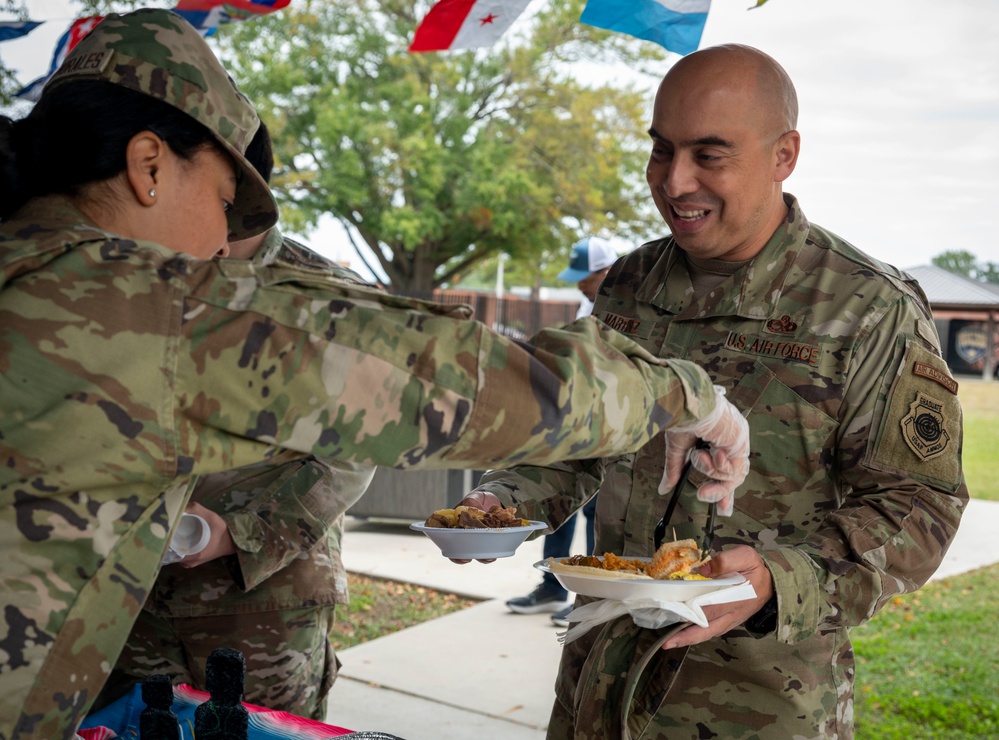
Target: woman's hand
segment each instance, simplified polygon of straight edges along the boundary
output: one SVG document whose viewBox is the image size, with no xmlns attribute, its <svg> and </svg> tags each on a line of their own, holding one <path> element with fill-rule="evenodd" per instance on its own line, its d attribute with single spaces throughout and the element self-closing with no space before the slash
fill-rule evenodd
<svg viewBox="0 0 999 740">
<path fill-rule="evenodd" d="M 188 555 L 178 561 L 178 564 L 186 568 L 192 568 L 214 559 L 235 553 L 237 549 L 223 518 L 214 512 L 195 502 L 190 502 L 186 509 L 186 513 L 193 514 L 201 517 L 208 523 L 211 534 L 208 545 L 200 552 Z"/>
</svg>

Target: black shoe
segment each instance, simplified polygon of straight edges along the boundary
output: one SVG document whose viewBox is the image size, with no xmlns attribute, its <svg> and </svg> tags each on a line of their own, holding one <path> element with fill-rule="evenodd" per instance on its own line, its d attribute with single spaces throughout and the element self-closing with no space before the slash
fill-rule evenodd
<svg viewBox="0 0 999 740">
<path fill-rule="evenodd" d="M 568 605 L 568 593 L 558 594 L 554 593 L 543 584 L 539 584 L 529 595 L 515 598 L 506 601 L 506 606 L 512 611 L 519 614 L 531 614 L 545 612 L 558 612 Z"/>
</svg>

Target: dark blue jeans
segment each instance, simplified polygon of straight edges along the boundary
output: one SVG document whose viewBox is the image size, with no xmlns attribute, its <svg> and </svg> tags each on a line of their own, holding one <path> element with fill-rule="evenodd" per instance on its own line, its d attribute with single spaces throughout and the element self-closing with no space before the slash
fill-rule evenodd
<svg viewBox="0 0 999 740">
<path fill-rule="evenodd" d="M 565 522 L 559 529 L 544 538 L 543 551 L 543 557 L 568 557 L 576 526 L 576 520 L 580 518 L 577 513 Z M 593 496 L 581 510 L 586 526 L 586 555 L 592 554 L 595 546 L 594 522 L 597 496 Z M 565 597 L 568 593 L 551 573 L 543 573 L 543 586 L 552 593 Z"/>
</svg>

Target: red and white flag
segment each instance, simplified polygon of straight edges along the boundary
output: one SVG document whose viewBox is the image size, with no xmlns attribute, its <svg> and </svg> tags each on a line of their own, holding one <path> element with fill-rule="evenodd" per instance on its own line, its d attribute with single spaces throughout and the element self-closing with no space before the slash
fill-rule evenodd
<svg viewBox="0 0 999 740">
<path fill-rule="evenodd" d="M 525 10 L 530 0 L 441 0 L 433 6 L 417 28 L 414 38 L 409 48 L 409 52 L 420 52 L 465 49 L 489 46 L 495 43 L 499 38 Z"/>
<path fill-rule="evenodd" d="M 98 15 L 76 19 L 60 38 L 56 45 L 48 73 L 30 83 L 16 93 L 16 97 L 35 102 L 39 99 L 43 88 L 47 81 L 61 65 L 70 51 L 102 20 L 103 16 Z"/>
</svg>

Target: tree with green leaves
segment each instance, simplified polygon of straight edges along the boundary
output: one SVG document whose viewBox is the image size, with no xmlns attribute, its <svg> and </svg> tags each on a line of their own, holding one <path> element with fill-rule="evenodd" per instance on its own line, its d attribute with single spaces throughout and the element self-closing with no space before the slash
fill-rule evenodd
<svg viewBox="0 0 999 740">
<path fill-rule="evenodd" d="M 999 264 L 991 262 L 979 263 L 976 256 L 966 250 L 949 250 L 935 256 L 931 260 L 932 264 L 955 274 L 961 275 L 969 278 L 991 283 L 999 283 Z"/>
<path fill-rule="evenodd" d="M 572 242 L 587 234 L 642 235 L 655 221 L 642 175 L 647 155 L 648 91 L 609 83 L 586 84 L 579 79 L 579 64 L 623 63 L 634 69 L 656 68 L 648 90 L 662 71 L 663 50 L 578 23 L 582 0 L 551 0 L 509 40 L 489 49 L 415 55 L 406 51 L 416 26 L 432 3 L 395 0 L 360 0 L 348 3 L 303 0 L 274 16 L 219 29 L 221 56 L 242 89 L 252 98 L 271 131 L 277 164 L 272 184 L 282 204 L 282 220 L 291 231 L 308 231 L 326 213 L 341 222 L 353 240 L 366 243 L 395 290 L 421 294 L 454 281 L 484 261 L 507 253 L 512 268 L 537 275 L 562 268 Z"/>
</svg>

